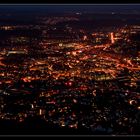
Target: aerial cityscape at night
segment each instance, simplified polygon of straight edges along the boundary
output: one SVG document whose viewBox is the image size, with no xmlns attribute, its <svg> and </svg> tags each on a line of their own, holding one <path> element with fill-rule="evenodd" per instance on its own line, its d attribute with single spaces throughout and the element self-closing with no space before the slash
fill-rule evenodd
<svg viewBox="0 0 140 140">
<path fill-rule="evenodd" d="M 15 134 L 55 135 L 140 135 L 140 5 L 67 5 L 49 5 L 0 5 L 0 135 Z"/>
</svg>

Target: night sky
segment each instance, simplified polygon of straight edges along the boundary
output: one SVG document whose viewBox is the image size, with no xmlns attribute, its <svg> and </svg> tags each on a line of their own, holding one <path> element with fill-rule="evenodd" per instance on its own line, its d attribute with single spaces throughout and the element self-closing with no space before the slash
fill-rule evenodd
<svg viewBox="0 0 140 140">
<path fill-rule="evenodd" d="M 140 5 L 137 4 L 133 5 L 135 4 L 131 5 L 133 4 L 125 5 L 111 5 L 113 4 L 107 5 L 88 5 L 82 4 L 84 5 L 0 5 L 0 12 L 40 12 L 38 11 L 43 12 L 131 12 L 129 13 L 134 12 L 140 12 Z"/>
</svg>

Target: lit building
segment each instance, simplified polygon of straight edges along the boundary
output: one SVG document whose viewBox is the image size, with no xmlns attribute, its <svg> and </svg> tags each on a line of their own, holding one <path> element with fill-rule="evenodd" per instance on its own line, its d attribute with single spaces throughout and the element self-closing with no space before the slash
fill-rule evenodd
<svg viewBox="0 0 140 140">
<path fill-rule="evenodd" d="M 113 44 L 115 42 L 114 39 L 114 35 L 112 31 L 110 35 L 111 35 L 111 43 Z"/>
</svg>

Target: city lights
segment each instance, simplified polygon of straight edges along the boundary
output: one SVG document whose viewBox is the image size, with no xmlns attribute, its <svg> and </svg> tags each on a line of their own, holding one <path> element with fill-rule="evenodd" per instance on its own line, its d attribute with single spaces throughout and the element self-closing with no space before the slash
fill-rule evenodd
<svg viewBox="0 0 140 140">
<path fill-rule="evenodd" d="M 40 7 L 37 12 L 34 6 L 30 7 L 31 13 L 12 12 L 8 11 L 11 15 L 7 16 L 7 13 L 0 14 L 1 21 L 0 28 L 0 104 L 0 134 L 7 134 L 19 132 L 25 134 L 32 132 L 35 134 L 70 134 L 111 135 L 139 135 L 140 88 L 140 17 L 140 11 L 134 12 L 119 10 L 109 11 L 104 8 L 104 12 L 96 10 L 93 5 L 91 12 L 87 11 L 91 9 L 85 5 L 85 11 L 65 10 L 61 7 L 61 12 L 58 12 L 59 6 L 55 9 L 52 5 L 48 8 L 48 12 Z M 25 12 L 27 7 L 23 7 Z M 5 20 L 3 19 L 5 14 Z"/>
</svg>

